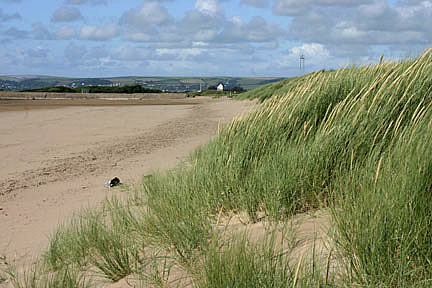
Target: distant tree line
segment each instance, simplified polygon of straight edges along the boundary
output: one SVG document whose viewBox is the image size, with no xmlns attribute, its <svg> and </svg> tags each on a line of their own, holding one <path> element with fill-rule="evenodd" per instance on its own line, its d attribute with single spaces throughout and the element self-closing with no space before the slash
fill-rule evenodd
<svg viewBox="0 0 432 288">
<path fill-rule="evenodd" d="M 164 91 L 157 89 L 145 88 L 139 85 L 134 85 L 132 86 L 111 87 L 109 86 L 95 86 L 85 87 L 88 89 L 89 93 L 119 93 L 123 94 L 144 93 L 161 93 Z M 81 88 L 76 88 L 74 89 L 79 89 L 79 92 L 81 92 Z"/>
<path fill-rule="evenodd" d="M 75 93 L 79 92 L 74 89 L 67 87 L 61 86 L 57 86 L 55 87 L 47 87 L 41 88 L 29 89 L 19 90 L 22 92 L 48 92 L 65 93 Z"/>
<path fill-rule="evenodd" d="M 112 87 L 108 86 L 85 86 L 81 87 L 73 88 L 62 86 L 51 87 L 47 87 L 35 89 L 30 89 L 22 90 L 22 92 L 42 92 L 65 93 L 81 93 L 84 91 L 90 93 L 115 93 L 122 94 L 145 93 L 162 93 L 162 90 L 156 89 L 145 88 L 139 85 L 135 85 L 131 86 Z"/>
</svg>

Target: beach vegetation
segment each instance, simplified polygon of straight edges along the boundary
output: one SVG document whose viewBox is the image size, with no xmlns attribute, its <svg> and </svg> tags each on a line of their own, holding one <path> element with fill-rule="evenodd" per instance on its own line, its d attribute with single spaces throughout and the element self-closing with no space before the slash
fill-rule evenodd
<svg viewBox="0 0 432 288">
<path fill-rule="evenodd" d="M 112 282 L 124 280 L 146 286 L 249 287 L 430 287 L 432 279 L 432 147 L 432 49 L 415 59 L 404 59 L 396 62 L 380 60 L 376 65 L 352 66 L 334 71 L 320 71 L 275 83 L 244 94 L 241 98 L 257 98 L 262 103 L 249 113 L 241 116 L 219 131 L 216 137 L 192 153 L 188 159 L 174 169 L 163 172 L 155 172 L 123 198 L 109 199 L 98 209 L 81 213 L 59 228 L 51 237 L 51 243 L 43 257 L 43 262 L 50 272 L 78 271 L 77 275 L 91 273 Z M 299 252 L 296 216 L 327 214 L 327 240 L 319 244 L 316 234 L 310 236 L 312 245 Z M 249 230 L 263 232 L 264 237 L 257 238 Z M 321 244 L 328 248 L 318 250 Z"/>
</svg>

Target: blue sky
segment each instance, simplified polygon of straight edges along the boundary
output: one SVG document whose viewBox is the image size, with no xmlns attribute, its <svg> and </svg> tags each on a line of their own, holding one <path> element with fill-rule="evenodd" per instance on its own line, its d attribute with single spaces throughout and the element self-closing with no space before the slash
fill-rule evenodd
<svg viewBox="0 0 432 288">
<path fill-rule="evenodd" d="M 36 74 L 77 77 L 138 76 L 215 76 L 256 77 L 273 76 L 288 77 L 300 74 L 299 56 L 305 54 L 306 72 L 322 69 L 338 68 L 350 64 L 367 64 L 376 62 L 383 52 L 387 58 L 397 58 L 417 55 L 432 45 L 432 1 L 418 0 L 300 0 L 122 0 L 46 0 L 42 1 L 20 0 L 0 0 L 0 75 Z"/>
</svg>

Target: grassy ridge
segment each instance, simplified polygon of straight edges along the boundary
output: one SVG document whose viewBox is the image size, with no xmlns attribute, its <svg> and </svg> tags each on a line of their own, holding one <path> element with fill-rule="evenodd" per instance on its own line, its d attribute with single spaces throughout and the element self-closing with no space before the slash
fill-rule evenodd
<svg viewBox="0 0 432 288">
<path fill-rule="evenodd" d="M 347 258 L 350 281 L 372 287 L 409 287 L 430 286 L 432 277 L 430 269 L 432 256 L 431 235 L 431 213 L 432 163 L 430 158 L 431 122 L 432 59 L 430 50 L 416 61 L 404 61 L 354 69 L 345 69 L 329 73 L 308 75 L 305 80 L 306 84 L 291 93 L 271 98 L 266 105 L 268 109 L 258 119 L 268 119 L 268 127 L 261 130 L 266 132 L 265 142 L 277 147 L 264 150 L 268 152 L 283 151 L 271 160 L 281 163 L 279 159 L 289 158 L 290 162 L 285 168 L 290 169 L 284 179 L 295 178 L 291 181 L 284 181 L 289 198 L 294 190 L 301 199 L 300 205 L 305 205 L 304 200 L 309 201 L 309 207 L 313 206 L 315 197 L 322 204 L 333 207 L 333 217 L 337 224 L 336 239 Z M 259 144 L 251 146 L 257 151 L 251 155 L 261 155 Z M 259 156 L 260 167 L 263 163 L 265 157 Z M 259 127 L 265 124 L 254 124 Z"/>
<path fill-rule="evenodd" d="M 352 258 L 347 264 L 352 272 L 350 281 L 366 285 L 398 286 L 419 285 L 432 277 L 429 271 L 432 248 L 426 235 L 430 235 L 431 208 L 429 179 L 431 179 L 430 162 L 424 157 L 431 121 L 432 58 L 430 50 L 418 59 L 356 68 L 348 68 L 332 72 L 317 72 L 287 83 L 255 112 L 240 120 L 235 121 L 212 142 L 195 153 L 191 160 L 192 166 L 180 173 L 167 176 L 159 183 L 160 189 L 150 185 L 147 193 L 155 204 L 164 202 L 159 195 L 175 200 L 169 210 L 185 208 L 190 215 L 214 215 L 220 210 L 247 211 L 253 221 L 257 219 L 257 212 L 263 212 L 276 220 L 313 208 L 329 206 L 334 208 L 334 218 L 339 227 L 337 241 Z M 393 154 L 404 155 L 404 150 L 411 151 L 403 162 Z M 204 220 L 190 219 L 188 230 Z M 388 209 L 393 209 L 394 221 L 388 221 Z M 385 166 L 392 179 L 380 173 Z M 413 151 L 414 143 L 423 143 L 417 151 Z M 156 205 L 155 215 L 161 213 L 160 203 Z M 417 163 L 408 174 L 409 163 Z M 403 196 L 415 198 L 405 203 Z M 207 229 L 197 229 L 204 237 Z M 348 198 L 345 191 L 353 191 Z M 261 97 L 269 92 L 263 89 Z M 269 86 L 273 90 L 279 83 Z M 395 167 L 395 162 L 405 167 Z M 414 214 L 421 218 L 413 220 Z M 372 181 L 373 186 L 364 186 Z M 381 190 L 373 185 L 382 185 Z M 365 235 L 356 238 L 351 235 Z M 366 236 L 363 231 L 371 231 Z M 405 183 L 402 187 L 398 181 Z"/>
<path fill-rule="evenodd" d="M 246 97 L 259 98 L 263 103 L 251 113 L 234 121 L 209 143 L 195 151 L 187 162 L 171 171 L 145 178 L 142 186 L 131 192 L 126 201 L 111 200 L 99 211 L 84 214 L 56 232 L 44 257 L 46 270 L 56 274 L 66 271 L 94 270 L 105 278 L 116 281 L 132 275 L 139 285 L 172 285 L 170 273 L 176 270 L 181 271 L 182 286 L 191 283 L 198 287 L 328 287 L 339 286 L 384 287 L 430 287 L 432 276 L 432 193 L 432 149 L 429 144 L 432 139 L 432 49 L 417 59 L 380 63 L 374 66 L 352 67 L 330 72 L 317 72 L 264 87 L 248 93 Z M 226 238 L 217 227 L 222 215 L 246 212 L 251 222 L 261 221 L 263 217 L 270 223 L 283 223 L 293 215 L 321 208 L 330 208 L 335 226 L 334 241 L 345 273 L 332 277 L 312 265 L 313 269 L 300 269 L 301 257 L 298 267 L 291 265 L 270 236 L 263 244 L 251 243 L 247 237 Z"/>
</svg>

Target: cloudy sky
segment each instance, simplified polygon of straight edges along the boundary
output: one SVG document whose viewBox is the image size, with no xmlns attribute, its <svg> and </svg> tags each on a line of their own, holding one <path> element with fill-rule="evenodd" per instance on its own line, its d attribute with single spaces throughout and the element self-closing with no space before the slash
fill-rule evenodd
<svg viewBox="0 0 432 288">
<path fill-rule="evenodd" d="M 82 77 L 125 76 L 276 76 L 287 77 L 300 74 L 299 56 L 304 53 L 307 72 L 320 69 L 336 68 L 350 64 L 375 63 L 383 52 L 387 58 L 397 58 L 417 55 L 432 44 L 432 1 L 418 0 L 125 0 L 0 0 L 0 75 L 35 74 Z"/>
</svg>

